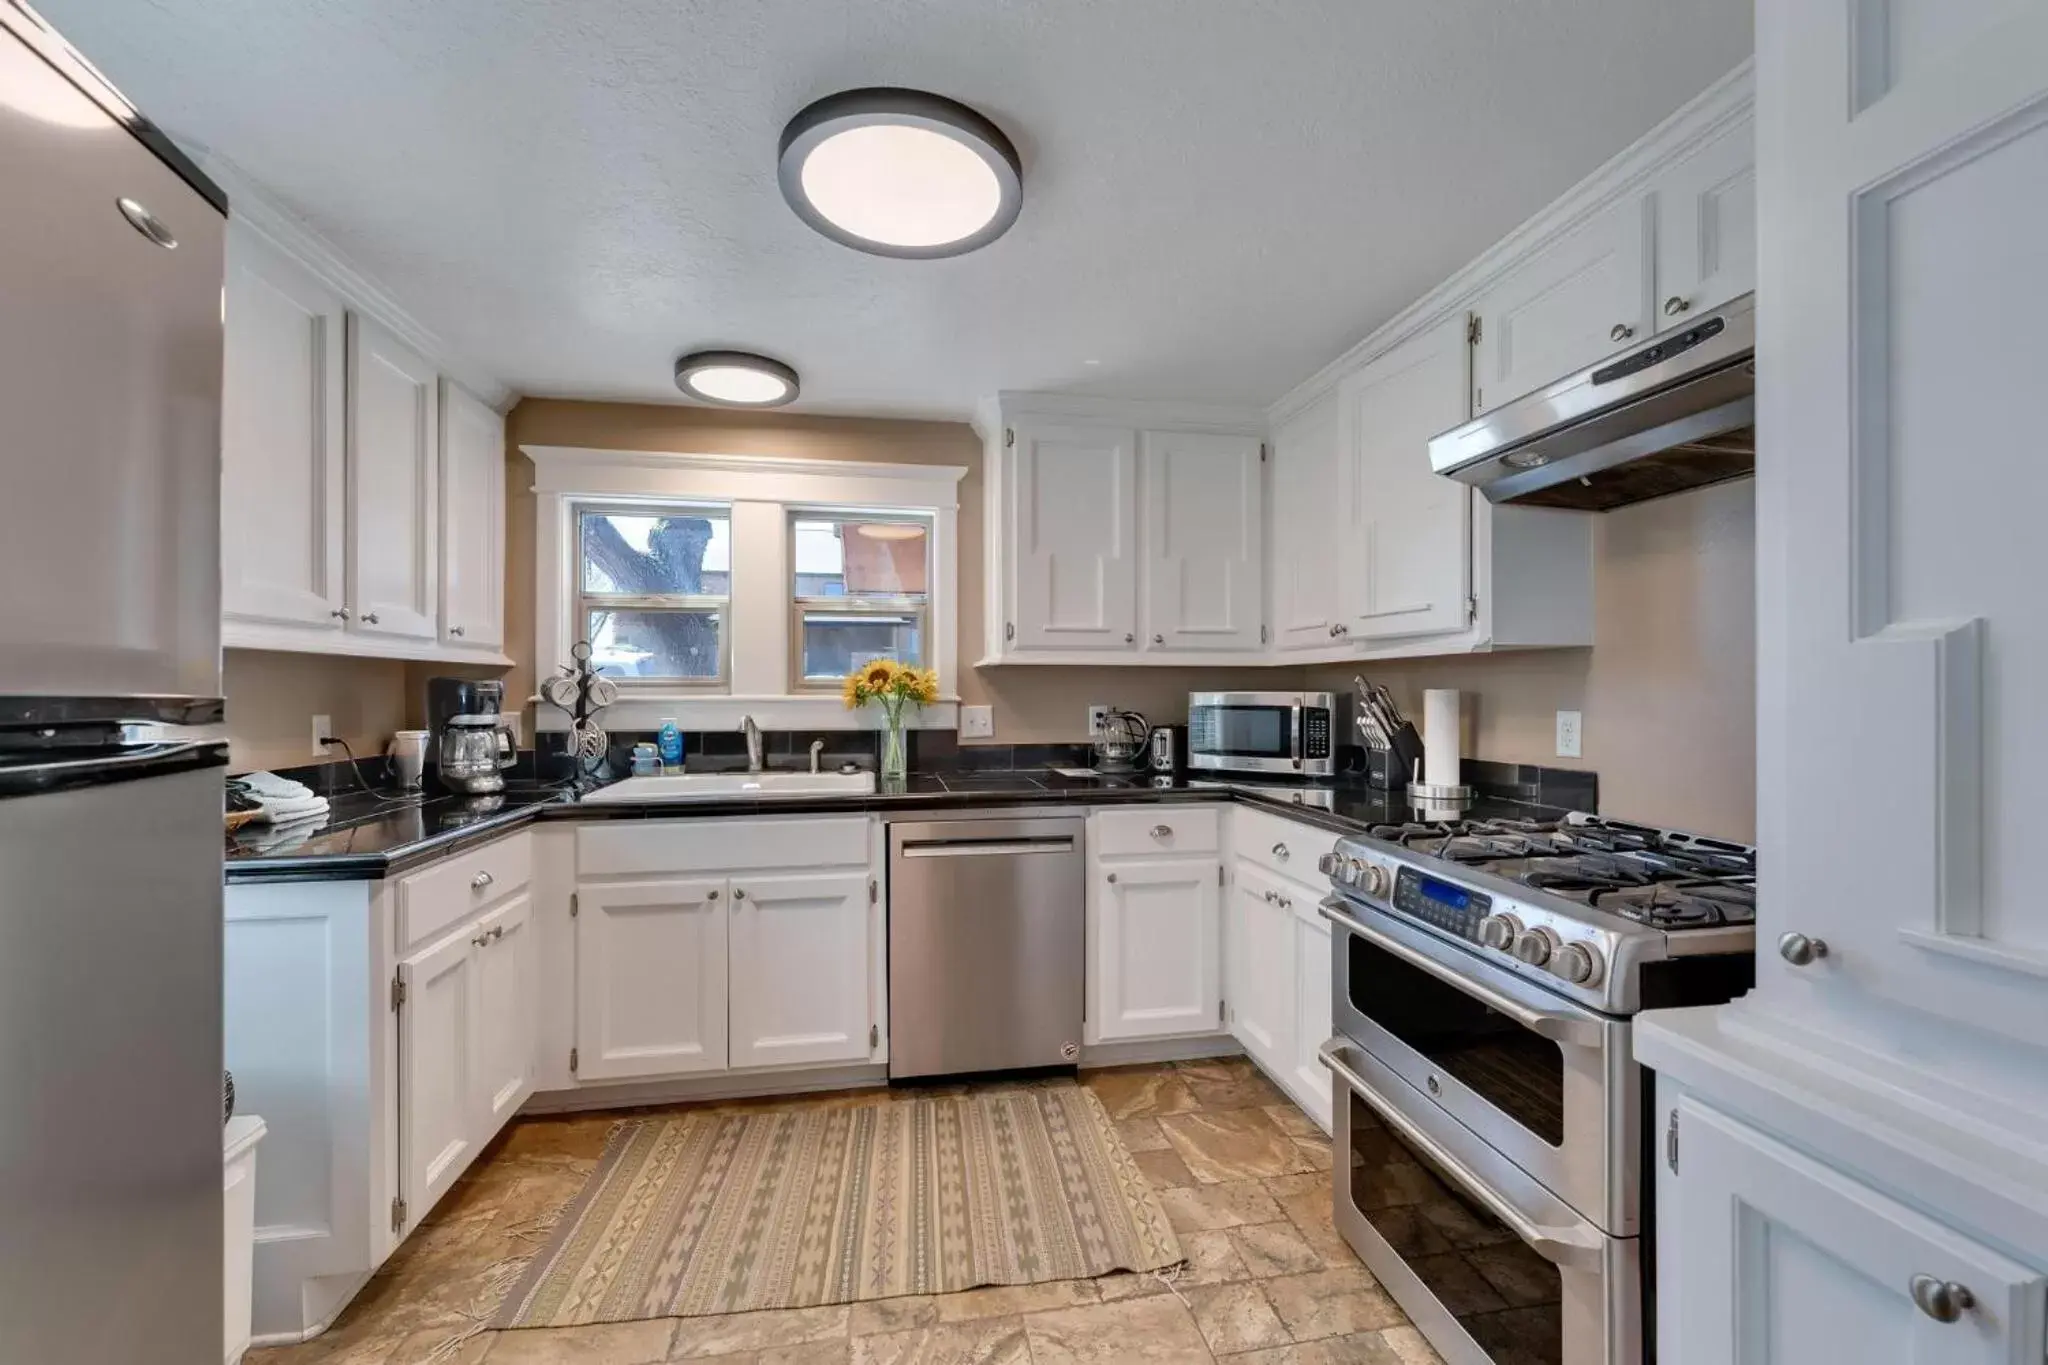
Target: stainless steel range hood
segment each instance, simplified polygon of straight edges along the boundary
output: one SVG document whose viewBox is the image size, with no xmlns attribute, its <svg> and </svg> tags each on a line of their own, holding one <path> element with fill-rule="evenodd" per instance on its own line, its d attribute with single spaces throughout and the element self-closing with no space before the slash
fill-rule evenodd
<svg viewBox="0 0 2048 1365">
<path fill-rule="evenodd" d="M 1429 454 L 1434 471 L 1475 486 L 1492 502 L 1602 511 L 1754 473 L 1754 294 L 1750 294 L 1543 389 L 1519 398 L 1430 441 Z"/>
</svg>

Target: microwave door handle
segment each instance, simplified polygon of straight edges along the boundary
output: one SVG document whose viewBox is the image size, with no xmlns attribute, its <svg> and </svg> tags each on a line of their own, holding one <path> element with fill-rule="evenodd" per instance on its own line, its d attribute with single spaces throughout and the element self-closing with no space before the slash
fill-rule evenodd
<svg viewBox="0 0 2048 1365">
<path fill-rule="evenodd" d="M 1337 1039 L 1328 1040 L 1318 1050 L 1318 1060 L 1404 1140 L 1421 1150 L 1467 1193 L 1510 1229 L 1522 1241 L 1544 1259 L 1563 1268 L 1598 1272 L 1602 1268 L 1603 1250 L 1599 1236 L 1572 1228 L 1553 1227 L 1536 1223 L 1470 1171 L 1464 1164 L 1374 1091 L 1342 1058 L 1348 1048 Z"/>
<path fill-rule="evenodd" d="M 1344 912 L 1334 898 L 1320 903 L 1317 911 L 1335 927 L 1362 938 L 1390 954 L 1452 986 L 1539 1036 L 1564 1044 L 1592 1048 L 1601 1046 L 1602 1032 L 1599 1023 L 1537 1010 L 1496 992 L 1479 981 L 1459 973 Z"/>
<path fill-rule="evenodd" d="M 1300 768 L 1303 754 L 1302 742 L 1303 714 L 1304 707 L 1298 705 L 1291 708 L 1289 712 L 1289 725 L 1290 759 L 1294 767 Z"/>
</svg>

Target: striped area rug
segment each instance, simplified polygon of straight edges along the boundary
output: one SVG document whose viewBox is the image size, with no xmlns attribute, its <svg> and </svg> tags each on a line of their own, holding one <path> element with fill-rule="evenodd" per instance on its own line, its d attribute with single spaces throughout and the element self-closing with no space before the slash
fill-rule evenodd
<svg viewBox="0 0 2048 1365">
<path fill-rule="evenodd" d="M 1157 1199 L 1092 1092 L 1078 1086 L 1045 1086 L 953 1097 L 746 1113 L 702 1113 L 625 1121 L 613 1132 L 602 1160 L 497 1312 L 492 1327 L 549 1327 L 807 1306 L 1158 1269 L 1179 1263 L 1183 1254 Z"/>
</svg>

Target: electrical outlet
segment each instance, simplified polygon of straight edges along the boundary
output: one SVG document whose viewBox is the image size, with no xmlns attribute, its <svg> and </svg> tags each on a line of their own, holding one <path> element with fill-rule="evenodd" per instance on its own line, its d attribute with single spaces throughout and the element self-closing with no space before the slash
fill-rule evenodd
<svg viewBox="0 0 2048 1365">
<path fill-rule="evenodd" d="M 1559 710 L 1556 714 L 1556 756 L 1576 758 L 1582 756 L 1582 713 L 1575 710 Z"/>
<path fill-rule="evenodd" d="M 500 716 L 507 730 L 512 744 L 515 751 L 522 747 L 521 724 L 521 715 L 517 712 L 507 712 Z"/>
<path fill-rule="evenodd" d="M 1107 704 L 1091 704 L 1088 708 L 1088 737 L 1092 740 L 1100 737 L 1107 715 L 1112 708 Z"/>
<path fill-rule="evenodd" d="M 987 705 L 964 705 L 959 708 L 957 732 L 959 738 L 982 738 L 991 737 L 993 733 L 992 707 Z"/>
<path fill-rule="evenodd" d="M 322 742 L 333 734 L 331 717 L 323 714 L 317 714 L 312 717 L 311 744 L 311 753 L 317 757 L 324 757 L 327 753 L 327 746 Z"/>
</svg>

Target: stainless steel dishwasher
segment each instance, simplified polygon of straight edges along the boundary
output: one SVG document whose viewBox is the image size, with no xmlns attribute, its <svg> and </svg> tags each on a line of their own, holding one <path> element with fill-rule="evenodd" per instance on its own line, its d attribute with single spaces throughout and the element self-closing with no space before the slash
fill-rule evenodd
<svg viewBox="0 0 2048 1365">
<path fill-rule="evenodd" d="M 980 815 L 958 819 L 921 819 L 889 826 L 889 1072 L 899 1078 L 1073 1065 L 1082 1034 L 1084 987 L 1084 822 L 1081 818 Z"/>
</svg>

